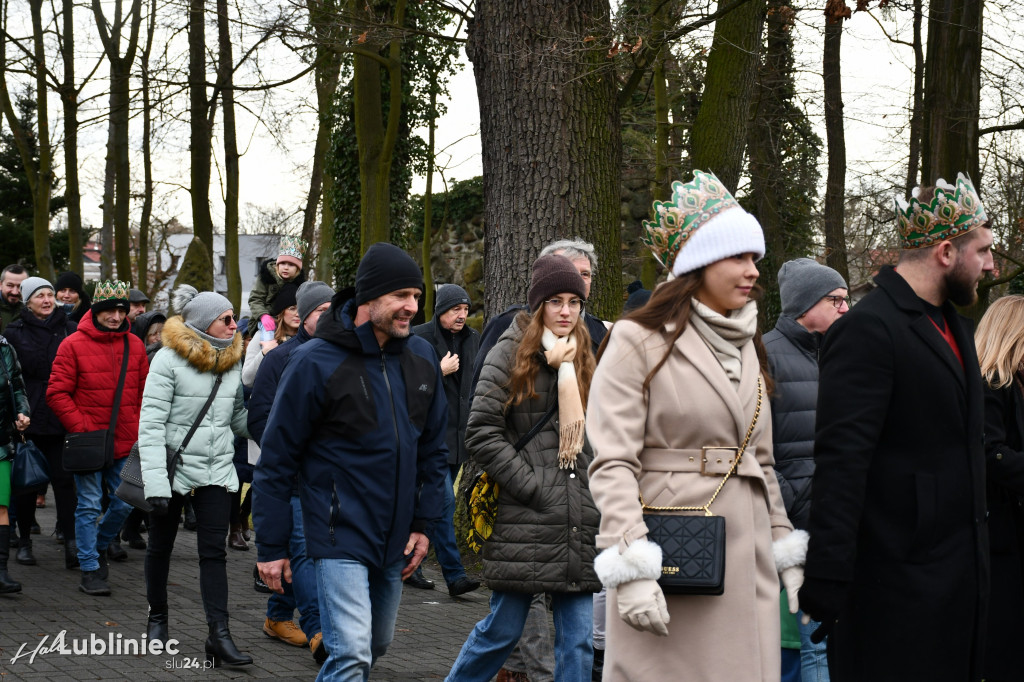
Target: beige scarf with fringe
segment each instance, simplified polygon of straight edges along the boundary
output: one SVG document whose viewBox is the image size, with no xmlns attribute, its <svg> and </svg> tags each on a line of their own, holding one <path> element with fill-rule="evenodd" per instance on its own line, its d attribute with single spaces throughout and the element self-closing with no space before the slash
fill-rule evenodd
<svg viewBox="0 0 1024 682">
<path fill-rule="evenodd" d="M 558 460 L 560 469 L 574 469 L 577 455 L 582 449 L 584 441 L 585 415 L 573 360 L 577 350 L 576 340 L 571 336 L 559 337 L 546 327 L 540 340 L 545 350 L 544 354 L 549 365 L 557 369 L 558 400 L 559 410 L 559 445 Z"/>
</svg>

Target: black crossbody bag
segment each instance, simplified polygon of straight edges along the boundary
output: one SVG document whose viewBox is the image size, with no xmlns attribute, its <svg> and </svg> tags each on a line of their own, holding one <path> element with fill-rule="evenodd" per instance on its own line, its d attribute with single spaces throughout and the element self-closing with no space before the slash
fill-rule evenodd
<svg viewBox="0 0 1024 682">
<path fill-rule="evenodd" d="M 124 335 L 124 351 L 120 375 L 115 393 L 110 422 L 107 429 L 78 433 L 70 433 L 65 436 L 63 449 L 62 462 L 66 471 L 82 474 L 100 471 L 112 465 L 114 460 L 115 431 L 129 359 L 129 338 Z"/>
<path fill-rule="evenodd" d="M 143 512 L 152 512 L 152 506 L 147 502 L 141 467 L 141 458 L 138 441 L 133 446 L 127 460 L 122 468 L 120 475 L 122 480 L 115 491 L 117 497 Z M 175 449 L 165 444 L 166 458 L 166 467 L 169 483 L 173 486 L 174 475 L 181 460 L 181 455 L 203 420 L 217 394 L 223 378 L 223 374 L 218 374 L 211 394 L 202 408 L 195 421 L 180 445 Z"/>
</svg>

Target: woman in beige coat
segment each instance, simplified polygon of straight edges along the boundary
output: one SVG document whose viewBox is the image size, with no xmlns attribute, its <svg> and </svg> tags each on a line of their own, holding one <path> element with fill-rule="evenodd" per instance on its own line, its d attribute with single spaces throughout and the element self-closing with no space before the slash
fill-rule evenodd
<svg viewBox="0 0 1024 682">
<path fill-rule="evenodd" d="M 796 612 L 807 533 L 793 530 L 785 511 L 773 469 L 768 379 L 762 374 L 756 329 L 756 304 L 749 299 L 758 275 L 754 262 L 764 255 L 764 236 L 756 219 L 744 212 L 714 176 L 697 171 L 693 183 L 673 183 L 674 203 L 656 203 L 657 220 L 645 224 L 648 244 L 675 278 L 656 289 L 647 305 L 616 324 L 606 340 L 593 382 L 587 432 L 596 454 L 590 470 L 592 492 L 602 516 L 595 569 L 608 591 L 604 680 L 776 680 L 780 679 L 779 578 L 789 589 L 791 611 Z M 661 547 L 648 540 L 639 496 L 650 506 L 704 506 L 731 467 L 730 456 L 713 456 L 702 468 L 705 446 L 738 447 L 743 441 L 760 401 L 763 405 L 743 457 L 710 508 L 727 521 L 724 593 L 718 596 L 664 595 L 656 580 L 661 576 Z"/>
</svg>

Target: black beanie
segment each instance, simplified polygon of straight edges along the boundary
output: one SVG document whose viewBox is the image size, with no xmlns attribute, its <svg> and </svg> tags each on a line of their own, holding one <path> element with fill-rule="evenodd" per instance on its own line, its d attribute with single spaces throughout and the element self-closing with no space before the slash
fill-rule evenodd
<svg viewBox="0 0 1024 682">
<path fill-rule="evenodd" d="M 271 309 L 271 316 L 276 317 L 289 307 L 298 305 L 296 295 L 298 287 L 294 282 L 286 282 L 274 297 Z"/>
<path fill-rule="evenodd" d="M 395 245 L 385 242 L 379 242 L 370 246 L 361 260 L 357 269 L 355 289 L 356 304 L 360 305 L 391 292 L 407 288 L 417 288 L 422 292 L 424 288 L 422 273 L 414 260 L 404 251 Z"/>
<path fill-rule="evenodd" d="M 534 262 L 530 287 L 528 294 L 528 302 L 532 311 L 537 311 L 544 300 L 559 294 L 569 293 L 574 294 L 582 300 L 586 299 L 584 281 L 576 268 L 569 259 L 561 255 L 552 255 L 541 256 Z"/>
<path fill-rule="evenodd" d="M 76 273 L 67 271 L 60 274 L 57 278 L 54 284 L 55 291 L 59 292 L 63 289 L 68 288 L 78 292 L 80 296 L 84 294 L 83 279 Z"/>
<path fill-rule="evenodd" d="M 434 310 L 435 316 L 440 316 L 455 306 L 464 304 L 468 306 L 471 302 L 467 292 L 461 287 L 455 284 L 444 284 L 436 291 Z"/>
</svg>

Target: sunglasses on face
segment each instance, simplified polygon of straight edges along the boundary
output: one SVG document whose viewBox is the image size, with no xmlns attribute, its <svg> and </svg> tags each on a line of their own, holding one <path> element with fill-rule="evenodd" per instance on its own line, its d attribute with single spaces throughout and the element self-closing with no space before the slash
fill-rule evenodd
<svg viewBox="0 0 1024 682">
<path fill-rule="evenodd" d="M 230 326 L 233 322 L 237 322 L 237 318 L 230 314 L 216 319 L 216 321 L 220 321 L 226 326 Z"/>
</svg>

